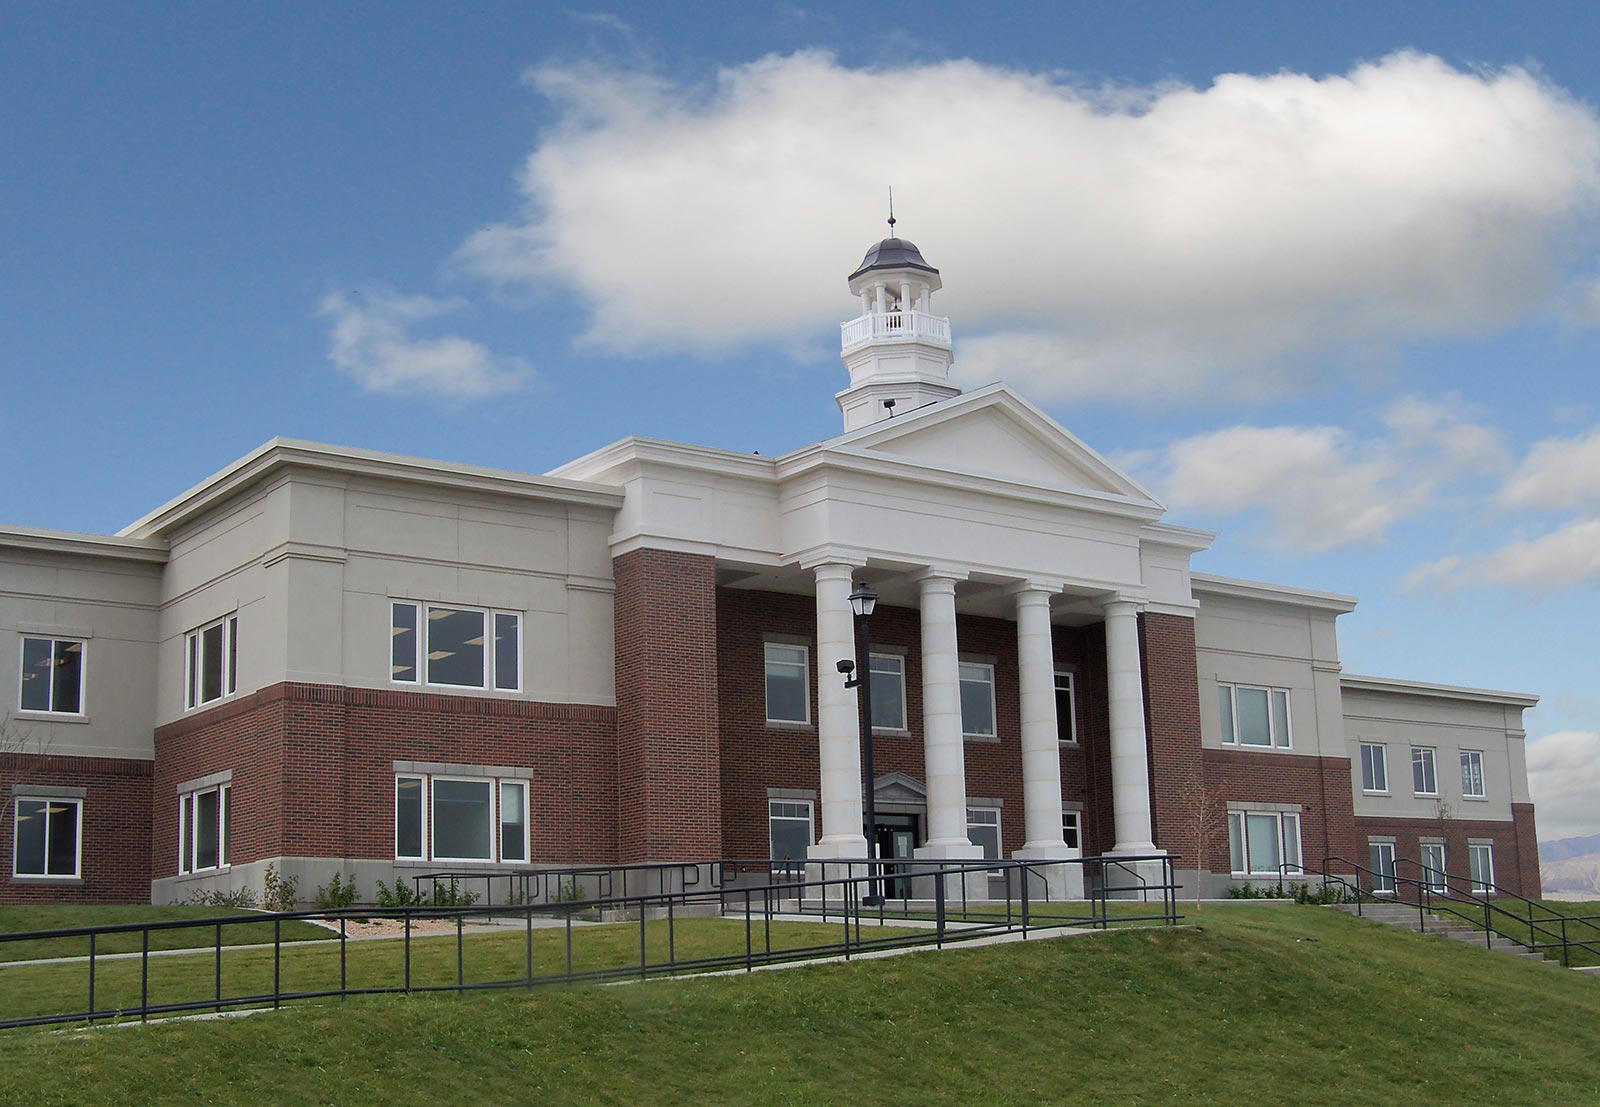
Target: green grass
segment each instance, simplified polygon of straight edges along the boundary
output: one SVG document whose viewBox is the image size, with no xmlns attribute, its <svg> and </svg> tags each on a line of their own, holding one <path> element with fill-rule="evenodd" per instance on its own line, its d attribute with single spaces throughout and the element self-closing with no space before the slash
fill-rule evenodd
<svg viewBox="0 0 1600 1107">
<path fill-rule="evenodd" d="M 255 916 L 259 913 L 242 910 L 201 906 L 105 906 L 31 905 L 0 907 L 0 934 L 82 927 L 176 920 Z M 0 942 L 0 962 L 81 956 L 88 954 L 88 937 Z M 150 949 L 173 949 L 212 945 L 215 940 L 215 932 L 197 928 L 151 931 Z M 221 934 L 224 945 L 245 945 L 273 941 L 273 925 L 269 922 L 225 925 Z M 142 946 L 139 933 L 100 935 L 96 940 L 97 953 L 137 952 Z M 322 940 L 332 936 L 326 929 L 306 922 L 290 921 L 281 924 L 284 941 Z"/>
<path fill-rule="evenodd" d="M 305 1005 L 243 1019 L 69 1032 L 16 1031 L 0 1034 L 0 1102 L 42 1107 L 89 1102 L 272 1104 L 489 1102 L 610 1104 L 749 1103 L 778 1104 L 1268 1104 L 1571 1105 L 1600 1104 L 1600 982 L 1581 974 L 1404 932 L 1323 908 L 1205 905 L 1198 930 L 1139 929 L 1085 937 L 702 980 L 490 994 L 394 997 Z"/>
<path fill-rule="evenodd" d="M 1542 944 L 1558 940 L 1561 931 L 1560 916 L 1600 918 L 1600 902 L 1540 900 L 1532 913 L 1538 928 L 1531 933 L 1526 925 L 1519 925 L 1505 914 L 1495 913 L 1493 919 L 1495 930 L 1521 941 L 1534 940 Z M 1572 966 L 1600 966 L 1600 922 L 1567 923 L 1567 936 L 1570 941 L 1587 943 L 1593 949 L 1569 948 L 1569 959 Z M 1468 905 L 1461 907 L 1465 918 L 1442 911 L 1436 912 L 1448 921 L 1466 923 L 1482 930 L 1481 909 Z M 1502 901 L 1501 906 L 1518 918 L 1524 918 L 1528 909 L 1526 904 L 1513 901 Z M 1560 948 L 1545 948 L 1540 951 L 1553 960 L 1560 960 Z"/>
</svg>

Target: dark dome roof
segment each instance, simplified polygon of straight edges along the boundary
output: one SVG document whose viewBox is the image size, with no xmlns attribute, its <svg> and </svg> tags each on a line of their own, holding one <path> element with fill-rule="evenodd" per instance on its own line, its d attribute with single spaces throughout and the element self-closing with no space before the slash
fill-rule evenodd
<svg viewBox="0 0 1600 1107">
<path fill-rule="evenodd" d="M 927 263 L 913 242 L 899 238 L 887 238 L 876 244 L 868 251 L 859 267 L 848 279 L 853 280 L 863 273 L 874 270 L 905 269 L 917 269 L 937 275 L 939 271 Z"/>
</svg>

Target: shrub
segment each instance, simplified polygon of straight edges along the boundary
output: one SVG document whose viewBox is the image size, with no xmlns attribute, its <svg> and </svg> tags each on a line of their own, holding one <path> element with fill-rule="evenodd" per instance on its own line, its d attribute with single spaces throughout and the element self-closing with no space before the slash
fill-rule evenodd
<svg viewBox="0 0 1600 1107">
<path fill-rule="evenodd" d="M 383 908 L 404 908 L 421 906 L 423 902 L 421 897 L 415 894 L 403 880 L 397 879 L 392 887 L 380 878 L 376 883 L 376 905 Z"/>
<path fill-rule="evenodd" d="M 315 892 L 314 902 L 317 908 L 324 910 L 335 910 L 349 908 L 357 902 L 357 889 L 352 875 L 347 881 L 341 874 L 336 873 L 328 885 L 319 885 Z"/>
<path fill-rule="evenodd" d="M 241 887 L 230 891 L 214 890 L 197 890 L 192 893 L 186 902 L 191 905 L 227 908 L 255 909 L 259 904 L 255 893 L 250 887 Z"/>
<path fill-rule="evenodd" d="M 264 910 L 278 912 L 291 911 L 295 909 L 297 902 L 298 877 L 293 876 L 285 877 L 278 874 L 273 863 L 266 867 L 261 904 Z"/>
<path fill-rule="evenodd" d="M 383 908 L 400 908 L 423 907 L 443 908 L 469 906 L 480 898 L 478 893 L 462 890 L 457 880 L 452 880 L 446 885 L 435 884 L 429 892 L 415 892 L 402 880 L 396 880 L 392 887 L 380 879 L 376 882 L 377 892 L 376 905 Z"/>
</svg>

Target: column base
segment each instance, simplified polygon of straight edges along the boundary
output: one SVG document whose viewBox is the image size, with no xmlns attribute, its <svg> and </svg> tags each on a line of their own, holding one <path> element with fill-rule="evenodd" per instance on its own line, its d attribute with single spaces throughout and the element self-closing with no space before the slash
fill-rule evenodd
<svg viewBox="0 0 1600 1107">
<path fill-rule="evenodd" d="M 862 835 L 838 835 L 824 838 L 807 849 L 806 878 L 808 882 L 824 880 L 840 880 L 868 875 L 868 868 L 864 863 L 868 857 L 866 838 Z M 830 900 L 843 891 L 842 887 L 828 890 Z M 838 864 L 821 864 L 836 860 Z"/>
<path fill-rule="evenodd" d="M 933 840 L 914 850 L 913 855 L 917 860 L 931 862 L 936 867 L 981 862 L 984 856 L 982 848 L 966 840 L 954 841 Z M 987 870 L 975 868 L 962 873 L 949 874 L 943 877 L 947 909 L 956 910 L 964 903 L 990 899 Z M 914 894 L 917 898 L 934 899 L 936 877 L 916 877 L 913 882 Z"/>
<path fill-rule="evenodd" d="M 1141 900 L 1159 902 L 1163 895 L 1159 887 L 1164 881 L 1164 868 L 1162 862 L 1154 858 L 1165 857 L 1167 852 L 1152 845 L 1136 844 L 1131 846 L 1120 844 L 1104 857 L 1109 862 L 1117 861 L 1119 857 L 1130 856 L 1146 859 L 1103 865 L 1102 872 L 1107 898 Z M 1141 884 L 1151 886 L 1149 891 Z"/>
<path fill-rule="evenodd" d="M 1025 847 L 1012 853 L 1015 860 L 1036 863 L 1037 867 L 1030 868 L 1027 872 L 1029 899 L 1042 899 L 1049 902 L 1059 902 L 1084 899 L 1083 865 L 1076 863 L 1082 853 L 1061 843 Z"/>
</svg>

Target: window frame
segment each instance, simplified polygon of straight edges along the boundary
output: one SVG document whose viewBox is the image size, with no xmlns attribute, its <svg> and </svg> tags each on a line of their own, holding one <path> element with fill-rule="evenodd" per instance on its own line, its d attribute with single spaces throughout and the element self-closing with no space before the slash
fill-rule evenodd
<svg viewBox="0 0 1600 1107">
<path fill-rule="evenodd" d="M 1437 768 L 1437 747 L 1412 745 L 1413 796 L 1425 798 L 1437 798 L 1441 796 Z M 1431 775 L 1433 788 L 1429 791 L 1417 788 L 1419 771 L 1425 766 L 1424 776 Z"/>
<path fill-rule="evenodd" d="M 1495 877 L 1493 842 L 1468 842 L 1469 867 L 1469 879 L 1472 895 L 1488 896 L 1494 891 Z M 1479 855 L 1487 858 L 1487 881 L 1480 881 L 1478 869 L 1474 861 Z"/>
<path fill-rule="evenodd" d="M 1464 800 L 1484 800 L 1488 799 L 1484 751 L 1475 749 L 1459 749 L 1462 777 L 1462 794 Z M 1471 780 L 1469 773 L 1469 764 L 1475 765 L 1477 790 L 1471 792 L 1468 787 Z"/>
<path fill-rule="evenodd" d="M 770 871 L 775 874 L 789 873 L 789 869 L 780 867 L 776 849 L 773 839 L 773 825 L 774 821 L 795 822 L 805 821 L 808 846 L 816 844 L 815 801 L 809 798 L 779 798 L 768 796 L 768 819 L 769 863 Z M 784 814 L 775 814 L 773 808 L 778 805 L 791 806 L 804 806 L 806 813 L 804 820 L 797 816 Z M 789 858 L 789 864 L 802 858 Z"/>
<path fill-rule="evenodd" d="M 524 612 L 501 607 L 491 607 L 438 600 L 407 599 L 390 597 L 390 609 L 388 655 L 389 683 L 403 687 L 447 689 L 452 692 L 521 693 L 525 687 Z M 429 680 L 427 669 L 431 630 L 430 613 L 435 609 L 452 612 L 472 612 L 482 615 L 484 620 L 482 684 L 458 684 Z M 394 670 L 394 636 L 396 608 L 409 607 L 413 614 L 414 637 L 411 669 L 416 678 L 408 680 L 397 677 Z M 501 616 L 514 620 L 516 658 L 514 687 L 502 687 L 498 682 L 498 657 L 499 649 L 496 625 Z"/>
<path fill-rule="evenodd" d="M 1222 732 L 1222 745 L 1248 750 L 1293 750 L 1292 689 L 1244 682 L 1218 680 L 1219 721 Z M 1238 696 L 1239 689 L 1263 692 L 1267 698 L 1268 743 L 1264 744 L 1244 742 L 1240 734 Z M 1282 731 L 1281 735 L 1276 704 L 1280 695 L 1283 703 Z M 1227 697 L 1227 714 L 1222 716 L 1222 698 Z"/>
<path fill-rule="evenodd" d="M 979 843 L 972 842 L 971 833 L 975 826 L 987 827 L 991 825 L 994 829 L 996 852 L 995 861 L 1004 861 L 1004 853 L 1002 811 L 1000 807 L 988 805 L 968 805 L 966 809 L 966 830 L 968 841 L 975 845 Z M 985 815 L 993 814 L 993 823 L 981 819 L 974 820 L 974 812 Z M 987 869 L 988 876 L 1002 876 L 1002 870 L 998 868 Z"/>
<path fill-rule="evenodd" d="M 999 741 L 998 720 L 998 696 L 996 666 L 993 661 L 962 660 L 958 659 L 958 683 L 957 688 L 963 738 L 984 741 Z M 980 668 L 987 671 L 987 681 L 975 681 L 970 683 L 986 683 L 989 689 L 989 724 L 990 728 L 988 732 L 968 731 L 965 713 L 965 700 L 960 696 L 961 686 L 970 682 L 960 674 L 963 668 Z"/>
<path fill-rule="evenodd" d="M 1076 715 L 1076 682 L 1074 670 L 1059 667 L 1054 670 L 1053 689 L 1056 707 L 1058 743 L 1063 746 L 1076 746 L 1080 745 Z M 1068 705 L 1066 730 L 1068 737 L 1062 737 L 1062 724 L 1060 699 L 1062 691 L 1066 692 Z M 1066 678 L 1066 688 L 1062 686 L 1062 678 Z"/>
<path fill-rule="evenodd" d="M 427 844 L 430 862 L 434 864 L 498 864 L 499 851 L 498 830 L 498 777 L 468 777 L 451 774 L 430 774 L 428 789 L 428 827 Z M 439 856 L 435 840 L 437 824 L 436 809 L 436 784 L 441 781 L 451 783 L 483 784 L 488 786 L 488 798 L 485 815 L 489 856 L 485 858 Z"/>
<path fill-rule="evenodd" d="M 1368 867 L 1372 872 L 1373 882 L 1372 895 L 1397 895 L 1397 887 L 1395 867 L 1396 855 L 1396 843 L 1391 840 L 1385 841 L 1368 840 Z M 1374 854 L 1387 851 L 1387 870 L 1382 863 L 1374 864 Z M 1385 883 L 1380 885 L 1380 878 Z"/>
<path fill-rule="evenodd" d="M 529 777 L 508 775 L 465 775 L 454 773 L 419 771 L 398 771 L 394 773 L 393 796 L 393 855 L 395 863 L 416 864 L 455 864 L 481 866 L 532 865 L 533 791 Z M 489 792 L 487 819 L 490 856 L 486 858 L 440 857 L 435 846 L 436 823 L 435 784 L 440 781 L 488 785 Z M 419 781 L 421 824 L 419 828 L 420 855 L 402 854 L 400 850 L 401 787 L 404 781 Z M 521 788 L 523 826 L 520 841 L 523 857 L 507 859 L 504 854 L 502 790 L 508 786 Z"/>
<path fill-rule="evenodd" d="M 235 610 L 187 631 L 184 640 L 184 712 L 199 710 L 227 699 L 236 694 L 238 685 L 237 656 L 238 612 Z M 203 670 L 205 666 L 205 634 L 215 628 L 221 628 L 220 691 L 218 695 L 209 699 L 203 699 Z"/>
<path fill-rule="evenodd" d="M 764 719 L 767 726 L 798 727 L 812 725 L 810 674 L 811 670 L 811 649 L 808 643 L 793 642 L 767 639 L 763 641 L 763 669 Z M 800 670 L 802 719 L 774 718 L 771 713 L 770 676 L 769 667 L 773 664 L 767 652 L 774 648 L 801 651 L 802 656 L 798 666 Z M 778 665 L 795 666 L 796 662 L 780 661 Z"/>
<path fill-rule="evenodd" d="M 1448 861 L 1448 850 L 1446 842 L 1442 840 L 1426 840 L 1419 842 L 1419 865 L 1422 870 L 1422 882 L 1427 891 L 1436 894 L 1448 894 L 1449 890 L 1447 869 Z M 1438 866 L 1431 865 L 1428 860 L 1430 851 L 1437 851 Z"/>
<path fill-rule="evenodd" d="M 498 864 L 531 864 L 531 794 L 530 781 L 524 778 L 503 777 L 495 779 L 493 790 L 494 819 L 496 834 L 494 846 Z M 507 859 L 504 852 L 506 821 L 504 811 L 505 790 L 509 787 L 521 791 L 522 830 L 520 844 L 522 857 Z"/>
<path fill-rule="evenodd" d="M 1387 743 L 1363 741 L 1359 742 L 1361 761 L 1361 782 L 1363 795 L 1390 795 L 1387 769 Z M 1368 750 L 1377 750 L 1375 765 L 1382 780 L 1377 781 L 1378 787 L 1368 787 Z"/>
<path fill-rule="evenodd" d="M 12 796 L 13 822 L 13 845 L 11 863 L 11 880 L 43 882 L 82 880 L 83 828 L 85 797 L 52 796 L 28 791 L 25 785 Z M 73 869 L 70 874 L 49 872 L 50 848 L 50 806 L 57 803 L 72 804 L 75 809 L 74 828 L 75 844 Z M 41 872 L 22 872 L 19 865 L 21 837 L 19 825 L 22 817 L 20 807 L 24 802 L 45 804 L 45 815 Z"/>
<path fill-rule="evenodd" d="M 1270 877 L 1278 881 L 1290 876 L 1304 875 L 1303 832 L 1301 813 L 1296 811 L 1271 811 L 1242 808 L 1227 811 L 1230 851 L 1230 876 L 1235 879 Z M 1259 818 L 1273 818 L 1276 822 L 1276 836 L 1280 867 L 1272 870 L 1254 870 L 1251 865 L 1248 831 L 1250 817 Z M 1293 850 L 1294 860 L 1291 867 L 1285 824 L 1289 819 L 1294 821 Z M 1243 869 L 1233 868 L 1234 844 L 1237 840 L 1239 848 L 1237 852 L 1243 861 Z M 1234 834 L 1236 824 L 1238 828 L 1237 839 Z"/>
<path fill-rule="evenodd" d="M 394 853 L 396 861 L 410 861 L 427 862 L 430 845 L 430 788 L 428 775 L 416 773 L 396 773 L 394 787 Z M 420 796 L 418 838 L 419 847 L 417 855 L 401 854 L 400 847 L 401 786 L 403 781 L 414 780 L 418 782 Z"/>
<path fill-rule="evenodd" d="M 891 661 L 898 665 L 900 713 L 900 724 L 896 726 L 887 726 L 880 724 L 874 711 L 873 728 L 874 732 L 882 731 L 893 734 L 903 734 L 909 731 L 909 713 L 906 672 L 907 668 L 905 655 L 898 653 L 878 650 L 869 653 L 869 666 L 876 661 Z M 875 671 L 872 676 L 874 690 L 881 674 Z"/>
<path fill-rule="evenodd" d="M 19 713 L 30 715 L 47 715 L 59 718 L 83 718 L 87 716 L 86 697 L 88 640 L 84 638 L 46 634 L 22 633 L 19 637 L 19 674 L 17 708 Z M 23 689 L 27 676 L 27 645 L 29 641 L 50 643 L 51 677 L 47 685 L 47 708 L 30 708 L 23 705 Z M 56 690 L 54 667 L 57 663 L 55 650 L 58 645 L 77 645 L 79 654 L 77 693 L 78 708 L 74 711 L 62 711 L 55 706 Z"/>
<path fill-rule="evenodd" d="M 1076 840 L 1076 845 L 1069 842 L 1067 847 L 1078 849 L 1081 853 L 1083 849 L 1083 825 L 1082 810 L 1063 807 L 1063 840 L 1066 841 L 1067 822 L 1070 818 L 1072 825 L 1072 830 Z"/>
<path fill-rule="evenodd" d="M 227 871 L 231 866 L 231 798 L 232 784 L 230 780 L 187 789 L 178 793 L 178 876 L 211 875 Z M 217 793 L 216 819 L 217 843 L 217 864 L 201 867 L 194 864 L 198 856 L 199 823 L 194 814 L 197 808 L 199 796 Z"/>
</svg>

